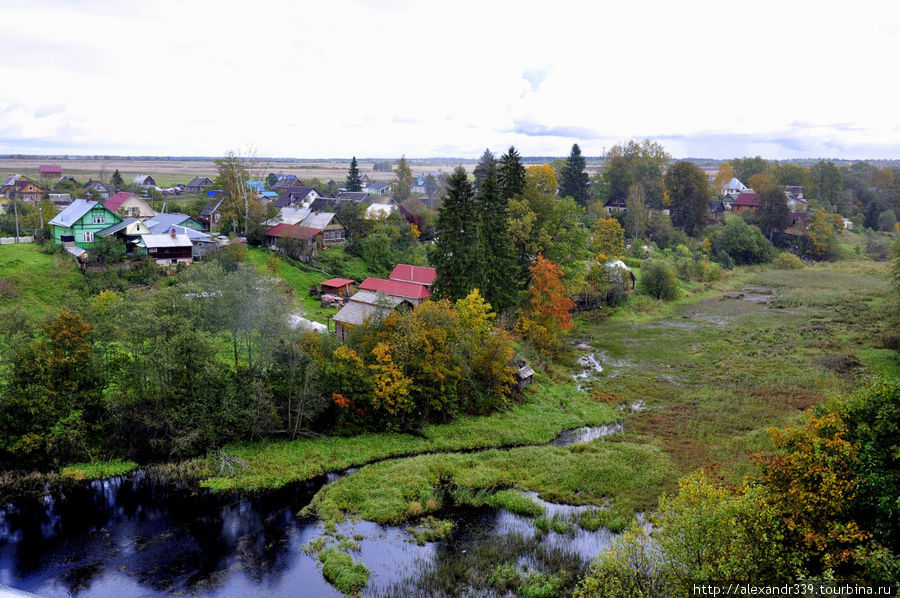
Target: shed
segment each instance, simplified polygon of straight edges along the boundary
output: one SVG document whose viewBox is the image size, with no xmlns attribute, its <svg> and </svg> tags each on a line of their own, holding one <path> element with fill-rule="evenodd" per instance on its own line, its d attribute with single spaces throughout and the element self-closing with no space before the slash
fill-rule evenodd
<svg viewBox="0 0 900 598">
<path fill-rule="evenodd" d="M 353 293 L 353 286 L 356 284 L 354 280 L 341 278 L 333 278 L 320 283 L 321 292 L 330 293 L 342 297 L 350 297 Z"/>
<path fill-rule="evenodd" d="M 40 176 L 43 178 L 57 178 L 61 177 L 62 171 L 61 166 L 57 165 L 41 165 L 39 168 Z"/>
<path fill-rule="evenodd" d="M 606 262 L 605 266 L 608 280 L 612 283 L 617 283 L 622 285 L 625 292 L 629 293 L 634 291 L 636 283 L 636 276 L 632 270 L 621 260 L 614 260 Z"/>
</svg>

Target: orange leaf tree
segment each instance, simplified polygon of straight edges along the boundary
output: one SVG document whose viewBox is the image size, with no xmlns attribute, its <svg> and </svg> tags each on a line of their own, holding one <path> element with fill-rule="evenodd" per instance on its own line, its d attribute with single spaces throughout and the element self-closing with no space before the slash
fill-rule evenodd
<svg viewBox="0 0 900 598">
<path fill-rule="evenodd" d="M 538 253 L 530 269 L 532 280 L 528 290 L 529 298 L 529 305 L 517 324 L 517 332 L 530 340 L 540 350 L 551 353 L 559 349 L 562 334 L 573 326 L 569 313 L 575 304 L 567 295 L 561 280 L 563 273 L 560 267 Z"/>
</svg>

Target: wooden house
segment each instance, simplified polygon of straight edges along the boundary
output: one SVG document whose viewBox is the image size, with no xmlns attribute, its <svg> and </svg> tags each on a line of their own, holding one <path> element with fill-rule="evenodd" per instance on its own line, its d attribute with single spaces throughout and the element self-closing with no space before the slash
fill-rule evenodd
<svg viewBox="0 0 900 598">
<path fill-rule="evenodd" d="M 167 234 L 152 234 L 144 235 L 138 246 L 146 250 L 149 256 L 159 265 L 191 264 L 193 254 L 193 244 L 186 234 L 179 234 L 174 230 Z"/>
<path fill-rule="evenodd" d="M 204 190 L 213 186 L 214 182 L 207 177 L 195 177 L 186 185 L 184 187 L 183 191 L 186 193 L 202 193 Z"/>
<path fill-rule="evenodd" d="M 388 278 L 391 280 L 424 285 L 429 290 L 436 279 L 436 270 L 430 267 L 416 266 L 404 264 L 397 264 Z"/>
<path fill-rule="evenodd" d="M 57 179 L 62 176 L 62 171 L 61 166 L 57 165 L 41 165 L 39 168 L 40 177 L 49 179 L 53 178 Z"/>
<path fill-rule="evenodd" d="M 149 175 L 144 174 L 140 174 L 135 176 L 133 180 L 133 185 L 141 187 L 147 187 L 156 186 L 155 180 Z"/>
<path fill-rule="evenodd" d="M 739 194 L 732 205 L 732 209 L 735 213 L 739 213 L 747 211 L 755 212 L 759 206 L 759 199 L 758 194 L 754 191 L 747 191 Z"/>
<path fill-rule="evenodd" d="M 215 192 L 210 198 L 207 204 L 199 214 L 199 220 L 205 224 L 205 229 L 210 231 L 213 226 L 217 226 L 221 219 L 221 214 L 220 209 L 225 199 L 224 193 L 220 192 Z"/>
<path fill-rule="evenodd" d="M 9 176 L 0 188 L 0 194 L 4 195 L 10 199 L 21 199 L 36 203 L 40 201 L 45 191 L 46 190 L 32 180 L 20 174 L 15 174 Z"/>
<path fill-rule="evenodd" d="M 313 187 L 295 186 L 287 189 L 272 203 L 275 208 L 292 207 L 308 208 L 315 199 L 319 197 L 319 193 Z"/>
<path fill-rule="evenodd" d="M 107 209 L 124 217 L 147 219 L 157 216 L 158 212 L 151 207 L 145 200 L 132 193 L 126 192 L 119 192 L 108 199 L 104 204 Z"/>
<path fill-rule="evenodd" d="M 339 278 L 333 278 L 320 283 L 320 289 L 322 293 L 327 293 L 342 297 L 349 297 L 353 295 L 355 291 L 354 287 L 356 283 L 354 280 Z"/>
<path fill-rule="evenodd" d="M 49 222 L 53 227 L 54 240 L 61 244 L 73 244 L 80 248 L 87 249 L 93 244 L 95 236 L 98 232 L 122 221 L 121 217 L 107 209 L 98 202 L 81 199 L 77 199 Z"/>
<path fill-rule="evenodd" d="M 180 226 L 198 231 L 203 231 L 205 227 L 203 223 L 186 214 L 180 213 L 161 213 L 146 221 L 147 226 L 150 227 L 163 223 L 170 225 Z"/>
<path fill-rule="evenodd" d="M 377 293 L 381 293 L 391 297 L 399 298 L 408 301 L 412 306 L 417 306 L 432 296 L 426 285 L 416 283 L 399 281 L 369 277 L 359 285 L 360 291 L 369 291 Z"/>
<path fill-rule="evenodd" d="M 106 200 L 113 196 L 116 193 L 115 186 L 107 184 L 100 181 L 89 180 L 87 184 L 85 184 L 85 190 L 91 193 L 95 197 Z"/>
<path fill-rule="evenodd" d="M 121 221 L 95 233 L 95 238 L 100 238 L 112 236 L 121 240 L 125 243 L 127 252 L 132 252 L 141 241 L 141 237 L 152 232 L 140 219 L 133 218 L 126 218 Z"/>
<path fill-rule="evenodd" d="M 338 340 L 345 341 L 349 332 L 352 328 L 379 320 L 387 316 L 395 310 L 402 308 L 412 309 L 413 305 L 410 301 L 402 297 L 393 296 L 378 292 L 361 290 L 352 296 L 341 310 L 332 318 L 335 323 L 335 329 Z"/>
</svg>

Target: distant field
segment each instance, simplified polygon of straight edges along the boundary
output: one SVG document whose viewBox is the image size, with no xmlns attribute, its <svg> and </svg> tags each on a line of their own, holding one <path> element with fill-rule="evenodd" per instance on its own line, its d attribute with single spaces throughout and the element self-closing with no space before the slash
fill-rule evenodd
<svg viewBox="0 0 900 598">
<path fill-rule="evenodd" d="M 127 183 L 139 174 L 150 174 L 160 186 L 168 186 L 178 183 L 186 183 L 195 176 L 206 176 L 213 178 L 217 172 L 214 161 L 174 160 L 89 160 L 85 159 L 67 160 L 15 159 L 0 159 L 0 174 L 20 173 L 38 180 L 40 165 L 60 165 L 64 174 L 79 179 L 100 179 L 107 181 L 117 168 Z M 343 162 L 299 163 L 269 162 L 262 160 L 260 170 L 263 177 L 270 172 L 293 174 L 302 180 L 306 178 L 332 179 L 338 181 L 346 178 L 350 160 Z M 409 164 L 415 176 L 438 172 L 451 172 L 455 166 L 443 163 L 418 162 L 414 161 Z M 388 172 L 374 172 L 372 162 L 359 162 L 361 173 L 376 181 L 389 181 L 393 175 Z M 475 164 L 463 164 L 469 173 L 473 170 Z"/>
</svg>

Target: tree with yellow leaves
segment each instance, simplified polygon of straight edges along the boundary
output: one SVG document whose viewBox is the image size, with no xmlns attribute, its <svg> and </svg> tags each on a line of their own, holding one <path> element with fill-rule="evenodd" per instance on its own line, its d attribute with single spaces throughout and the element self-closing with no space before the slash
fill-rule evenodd
<svg viewBox="0 0 900 598">
<path fill-rule="evenodd" d="M 526 168 L 526 180 L 528 185 L 537 188 L 543 193 L 550 195 L 555 195 L 558 185 L 558 181 L 555 170 L 548 164 L 530 166 Z"/>
<path fill-rule="evenodd" d="M 411 416 L 414 404 L 410 396 L 410 388 L 412 381 L 404 375 L 392 358 L 390 345 L 382 341 L 373 348 L 372 353 L 377 362 L 368 367 L 373 372 L 374 388 L 372 403 L 373 408 L 385 416 L 385 426 L 391 430 L 398 430 L 404 428 Z"/>
<path fill-rule="evenodd" d="M 615 218 L 602 218 L 595 221 L 592 242 L 592 250 L 599 260 L 606 261 L 622 256 L 624 253 L 624 230 Z"/>
</svg>

